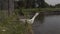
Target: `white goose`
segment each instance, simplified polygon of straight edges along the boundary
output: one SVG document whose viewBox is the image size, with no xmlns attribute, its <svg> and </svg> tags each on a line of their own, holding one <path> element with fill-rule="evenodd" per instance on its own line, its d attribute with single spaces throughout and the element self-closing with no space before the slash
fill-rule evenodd
<svg viewBox="0 0 60 34">
<path fill-rule="evenodd" d="M 38 11 L 33 17 L 32 19 L 21 19 L 19 20 L 25 23 L 26 22 L 30 24 L 34 24 L 33 23 L 35 19 L 39 14 Z"/>
</svg>

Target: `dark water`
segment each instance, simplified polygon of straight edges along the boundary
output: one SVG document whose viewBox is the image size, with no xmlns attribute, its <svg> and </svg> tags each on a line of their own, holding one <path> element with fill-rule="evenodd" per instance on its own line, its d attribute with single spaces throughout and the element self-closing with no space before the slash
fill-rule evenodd
<svg viewBox="0 0 60 34">
<path fill-rule="evenodd" d="M 34 24 L 32 26 L 33 27 L 34 34 L 60 34 L 60 15 L 56 15 L 56 14 L 55 15 L 44 15 L 41 17 L 41 16 L 39 16 L 40 17 L 40 19 L 35 20 Z M 58 14 L 58 13 L 57 13 Z"/>
</svg>

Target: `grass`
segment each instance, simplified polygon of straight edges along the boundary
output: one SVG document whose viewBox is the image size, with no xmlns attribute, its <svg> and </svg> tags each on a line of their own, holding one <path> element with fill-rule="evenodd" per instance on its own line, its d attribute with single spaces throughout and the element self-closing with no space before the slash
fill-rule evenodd
<svg viewBox="0 0 60 34">
<path fill-rule="evenodd" d="M 25 24 L 19 21 L 18 14 L 14 13 L 14 14 L 8 17 L 5 16 L 8 16 L 4 11 L 0 11 L 0 34 L 28 34 L 32 33 L 32 29 L 31 24 L 25 23 Z M 5 14 L 6 14 L 7 15 L 5 15 Z M 5 19 L 5 17 L 6 17 L 6 18 Z"/>
<path fill-rule="evenodd" d="M 18 12 L 17 13 L 21 11 L 23 12 L 26 17 L 27 14 L 28 17 L 26 18 L 29 18 L 29 14 L 33 12 L 49 12 L 56 11 L 60 11 L 60 8 L 32 8 L 26 9 L 22 8 L 20 9 L 16 9 L 14 10 Z"/>
<path fill-rule="evenodd" d="M 41 12 L 44 11 L 42 12 L 49 11 L 60 11 L 60 8 L 34 8 L 32 9 L 22 9 L 23 12 Z"/>
</svg>

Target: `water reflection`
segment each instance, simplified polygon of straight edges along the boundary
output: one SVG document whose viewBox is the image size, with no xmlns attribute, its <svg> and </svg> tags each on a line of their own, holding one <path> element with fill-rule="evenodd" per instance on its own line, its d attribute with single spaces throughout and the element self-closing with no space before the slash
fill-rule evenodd
<svg viewBox="0 0 60 34">
<path fill-rule="evenodd" d="M 44 21 L 44 15 L 45 14 L 41 13 L 37 16 L 36 20 L 37 19 L 36 21 L 40 21 L 41 25 Z"/>
<path fill-rule="evenodd" d="M 58 11 L 57 13 L 51 14 L 52 13 L 48 14 L 48 16 L 43 13 L 38 16 L 35 21 L 33 25 L 32 25 L 34 33 L 35 34 L 60 34 L 60 16 Z"/>
</svg>

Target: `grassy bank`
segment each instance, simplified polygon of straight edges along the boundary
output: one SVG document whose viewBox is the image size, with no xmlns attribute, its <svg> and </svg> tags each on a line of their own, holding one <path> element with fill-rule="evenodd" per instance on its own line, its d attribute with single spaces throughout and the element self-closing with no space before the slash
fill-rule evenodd
<svg viewBox="0 0 60 34">
<path fill-rule="evenodd" d="M 24 12 L 29 12 L 27 11 L 32 12 L 36 12 L 47 11 L 60 11 L 60 8 L 34 8 L 30 9 L 20 9 Z"/>
<path fill-rule="evenodd" d="M 0 10 L 0 34 L 32 34 L 32 29 L 31 24 L 25 23 L 25 24 L 19 21 L 18 14 L 14 13 L 14 14 L 8 17 L 7 18 L 8 15 L 2 11 L 2 13 Z M 5 16 L 5 14 L 6 14 L 6 15 Z M 6 18 L 5 19 L 5 17 L 6 17 Z"/>
<path fill-rule="evenodd" d="M 22 12 L 23 12 L 25 16 L 30 14 L 30 13 L 39 12 L 49 12 L 56 11 L 60 11 L 60 8 L 31 8 L 27 9 L 22 8 L 18 9 L 15 9 L 15 10 L 17 13 Z M 29 17 L 30 16 L 28 16 L 28 17 Z"/>
</svg>

